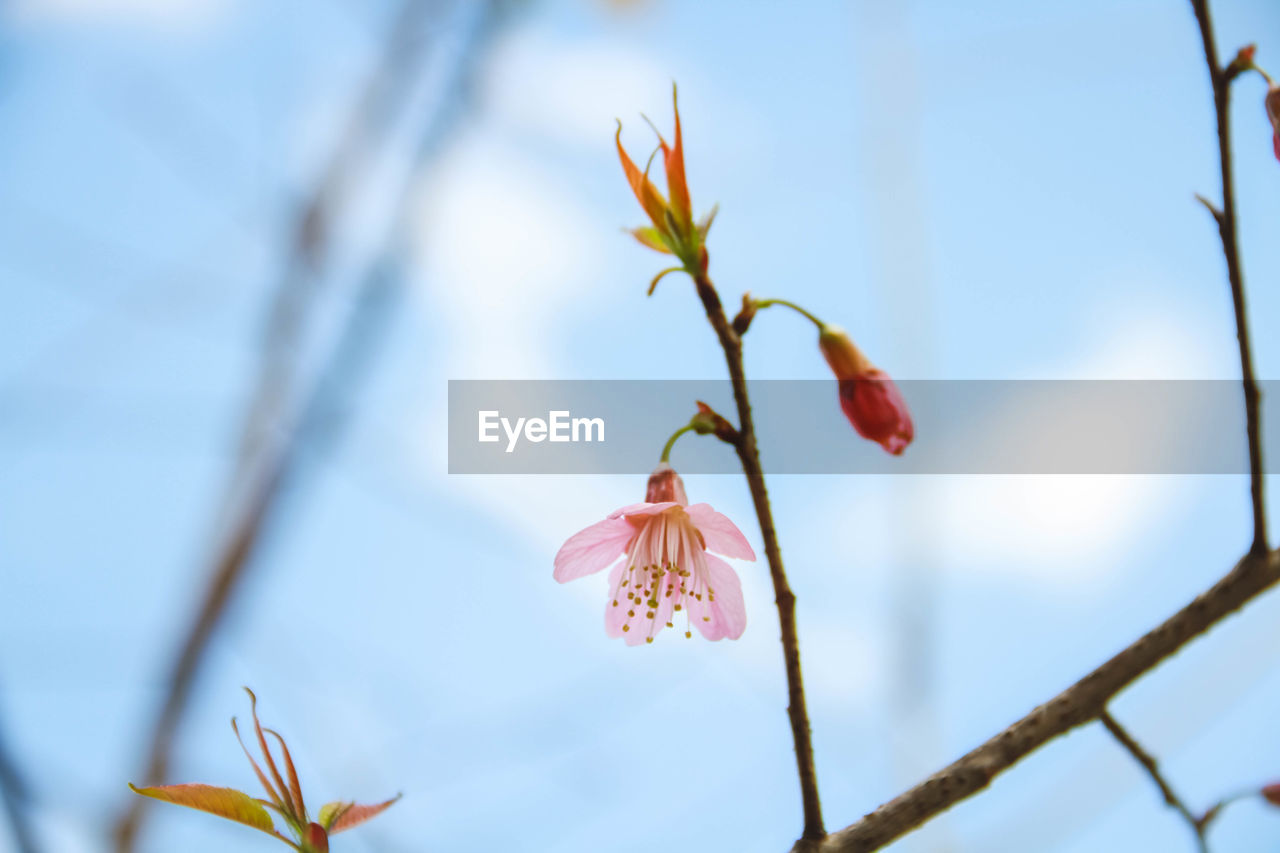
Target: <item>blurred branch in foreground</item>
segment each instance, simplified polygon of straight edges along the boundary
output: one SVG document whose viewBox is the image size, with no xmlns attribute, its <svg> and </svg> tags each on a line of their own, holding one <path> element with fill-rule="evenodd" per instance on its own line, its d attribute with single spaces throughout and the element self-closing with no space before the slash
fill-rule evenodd
<svg viewBox="0 0 1280 853">
<path fill-rule="evenodd" d="M 403 169 L 388 219 L 389 233 L 404 217 L 412 175 L 420 161 L 435 148 L 454 109 L 466 72 L 499 11 L 498 3 L 409 1 L 394 22 L 387 50 L 318 189 L 299 216 L 289 258 L 272 309 L 263 366 L 243 428 L 238 468 L 229 490 L 223 534 L 215 546 L 208 587 L 176 659 L 153 731 L 143 780 L 153 784 L 167 777 L 176 733 L 212 637 L 266 530 L 277 516 L 286 487 L 298 477 L 303 450 L 337 434 L 342 412 L 332 403 L 356 386 L 356 363 L 367 361 L 369 346 L 389 311 L 390 284 L 395 280 L 395 252 L 388 238 L 366 265 L 334 342 L 322 352 L 313 382 L 306 382 L 302 361 L 309 315 L 317 312 L 315 283 L 332 248 L 332 227 L 344 192 L 354 185 L 357 161 L 364 158 L 371 129 L 381 126 L 386 137 L 395 126 L 416 118 L 409 130 L 415 140 L 408 167 Z M 114 835 L 117 853 L 133 851 L 147 801 L 134 799 L 116 823 Z"/>
<path fill-rule="evenodd" d="M 1110 698 L 1224 618 L 1280 581 L 1280 551 L 1269 551 L 1266 536 L 1258 404 L 1260 396 L 1254 376 L 1245 309 L 1245 297 L 1236 228 L 1229 125 L 1229 87 L 1239 71 L 1219 64 L 1207 0 L 1191 0 L 1204 49 L 1214 100 L 1224 201 L 1221 210 L 1207 203 L 1218 225 L 1232 293 L 1240 354 L 1250 460 L 1253 534 L 1249 552 L 1228 574 L 1178 612 L 1072 686 L 963 757 L 846 828 L 827 837 L 818 847 L 823 853 L 861 853 L 879 849 L 989 785 L 995 777 L 1053 738 L 1104 715 Z"/>
</svg>

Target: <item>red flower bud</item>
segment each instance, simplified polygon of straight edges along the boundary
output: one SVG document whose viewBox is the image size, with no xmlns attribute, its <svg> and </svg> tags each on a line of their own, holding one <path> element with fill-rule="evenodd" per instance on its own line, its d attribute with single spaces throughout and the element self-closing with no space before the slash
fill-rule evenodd
<svg viewBox="0 0 1280 853">
<path fill-rule="evenodd" d="M 688 501 L 683 483 L 680 477 L 668 463 L 662 462 L 655 469 L 648 480 L 645 502 L 650 503 L 674 502 L 683 505 L 687 505 Z"/>
<path fill-rule="evenodd" d="M 819 344 L 825 358 L 839 381 L 839 396 L 842 410 L 860 436 L 876 442 L 893 455 L 900 455 L 914 438 L 914 427 L 905 402 L 897 386 L 887 374 L 875 367 L 857 347 L 843 330 L 833 326 L 825 326 L 820 334 Z"/>
<path fill-rule="evenodd" d="M 1273 146 L 1277 159 L 1280 160 L 1280 85 L 1272 84 L 1269 89 L 1265 98 L 1265 105 L 1268 117 L 1273 127 Z"/>
<path fill-rule="evenodd" d="M 1266 800 L 1273 805 L 1280 806 L 1280 782 L 1276 782 L 1264 786 L 1260 791 L 1261 796 Z"/>
</svg>

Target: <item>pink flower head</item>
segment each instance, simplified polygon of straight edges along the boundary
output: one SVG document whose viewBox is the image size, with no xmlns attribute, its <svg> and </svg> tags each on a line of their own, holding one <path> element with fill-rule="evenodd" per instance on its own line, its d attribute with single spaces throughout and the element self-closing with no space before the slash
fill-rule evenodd
<svg viewBox="0 0 1280 853">
<path fill-rule="evenodd" d="M 845 415 L 860 436 L 878 443 L 891 454 L 900 455 L 914 438 L 914 426 L 902 395 L 893 380 L 883 371 L 875 367 L 840 328 L 828 325 L 823 327 L 819 339 L 820 348 L 838 380 L 840 405 Z"/>
<path fill-rule="evenodd" d="M 753 549 L 733 522 L 704 503 L 689 506 L 681 478 L 666 462 L 659 464 L 649 479 L 645 502 L 624 507 L 569 538 L 555 556 L 554 579 L 564 583 L 613 566 L 609 579 L 610 596 L 605 615 L 606 633 L 611 637 L 624 637 L 629 646 L 651 641 L 663 627 L 674 627 L 675 613 L 685 613 L 687 638 L 692 636 L 691 623 L 709 640 L 738 639 L 745 629 L 746 613 L 739 579 L 730 565 L 708 551 L 732 558 L 756 560 Z"/>
</svg>

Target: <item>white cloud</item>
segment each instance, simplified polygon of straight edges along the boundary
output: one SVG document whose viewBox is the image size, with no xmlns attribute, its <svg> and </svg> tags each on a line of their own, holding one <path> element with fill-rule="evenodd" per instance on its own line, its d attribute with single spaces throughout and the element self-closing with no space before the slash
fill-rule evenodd
<svg viewBox="0 0 1280 853">
<path fill-rule="evenodd" d="M 939 480 L 935 506 L 940 509 L 943 533 L 952 553 L 964 555 L 966 566 L 985 566 L 997 571 L 1031 572 L 1069 582 L 1086 581 L 1105 570 L 1118 553 L 1148 533 L 1155 522 L 1167 512 L 1177 493 L 1178 477 L 1074 476 L 958 477 Z M 1057 367 L 1034 369 L 1034 376 L 1074 379 L 1194 379 L 1223 378 L 1223 351 L 1191 317 L 1167 304 L 1157 308 L 1145 303 L 1141 305 L 1101 304 L 1096 315 L 1115 319 L 1100 325 L 1097 344 Z M 1063 429 L 1071 428 L 1071 418 L 1063 416 Z"/>
<path fill-rule="evenodd" d="M 1091 583 L 1123 557 L 1126 550 L 1142 540 L 1177 501 L 1183 477 L 1126 475 L 1000 476 L 921 477 L 898 491 L 832 485 L 832 499 L 815 502 L 830 509 L 810 516 L 814 536 L 836 528 L 846 518 L 883 518 L 886 513 L 911 512 L 917 524 L 859 523 L 859 551 L 869 559 L 899 551 L 892 537 L 912 535 L 923 524 L 933 524 L 938 552 L 947 554 L 946 564 L 966 571 L 984 571 L 1067 584 Z M 1077 357 L 1054 365 L 1028 365 L 1024 376 L 1072 379 L 1198 379 L 1220 377 L 1224 355 L 1191 318 L 1172 309 L 1136 311 L 1114 307 L 1097 313 L 1117 320 L 1102 326 L 1097 343 Z M 1061 429 L 1088 428 L 1087 413 L 1072 413 L 1057 396 L 1045 396 L 1044 405 L 1056 407 L 1049 419 L 1041 413 L 1009 412 L 1002 433 L 1015 436 L 1020 431 L 1007 425 L 1022 416 L 1042 430 L 1047 421 Z M 1039 432 L 1026 441 L 1052 447 L 1052 439 Z M 1148 445 L 1143 451 L 1159 456 Z"/>
<path fill-rule="evenodd" d="M 666 115 L 670 70 L 649 57 L 613 40 L 569 40 L 532 30 L 515 31 L 496 51 L 484 84 L 484 100 L 491 113 L 527 131 L 550 137 L 559 143 L 599 146 L 603 135 L 612 131 L 616 117 L 644 106 L 655 111 L 654 115 Z"/>
<path fill-rule="evenodd" d="M 423 184 L 415 229 L 422 275 L 418 301 L 445 333 L 441 378 L 558 378 L 555 341 L 564 339 L 561 317 L 567 304 L 600 277 L 601 261 L 585 236 L 597 229 L 588 213 L 543 167 L 475 130 L 460 138 Z M 636 501 L 644 482 L 636 478 L 558 477 L 454 477 L 448 484 L 451 496 L 471 501 L 532 540 L 550 556 L 566 537 L 617 507 Z M 414 441 L 424 473 L 433 479 L 447 469 L 447 421 L 437 415 L 447 408 L 442 381 L 422 404 L 427 416 Z M 623 494 L 624 480 L 631 490 Z"/>
<path fill-rule="evenodd" d="M 1090 325 L 1080 339 L 1063 342 L 1073 348 L 1053 363 L 1026 364 L 1018 376 L 1028 378 L 1162 380 L 1234 379 L 1238 376 L 1233 329 L 1220 329 L 1205 321 L 1206 309 L 1202 302 L 1191 303 L 1176 295 L 1177 281 L 1171 276 L 1137 268 L 1121 266 L 1099 274 L 1097 282 L 1087 282 L 1089 292 L 1109 294 L 1090 307 Z"/>
<path fill-rule="evenodd" d="M 771 157 L 777 129 L 741 91 L 721 86 L 687 57 L 664 57 L 620 39 L 600 36 L 570 38 L 561 33 L 536 29 L 516 29 L 494 49 L 481 88 L 484 108 L 495 124 L 534 139 L 544 139 L 563 150 L 571 147 L 595 157 L 612 157 L 606 151 L 619 118 L 625 125 L 623 140 L 637 157 L 655 145 L 655 138 L 640 118 L 643 113 L 669 133 L 671 118 L 671 84 L 679 81 L 686 133 L 686 148 L 691 164 L 704 179 L 710 177 L 706 152 L 716 152 L 714 167 L 725 172 L 756 168 Z"/>
<path fill-rule="evenodd" d="M 557 316 L 572 295 L 588 287 L 600 264 L 587 236 L 597 229 L 586 210 L 559 187 L 551 175 L 508 148 L 476 135 L 468 135 L 438 164 L 422 195 L 419 235 L 427 290 L 423 293 L 425 309 L 444 319 L 450 332 L 448 373 L 451 378 L 543 378 L 552 376 L 551 354 L 557 331 Z"/>
<path fill-rule="evenodd" d="M 1170 493 L 1162 478 L 1127 476 L 1066 476 L 963 477 L 942 479 L 937 485 L 936 505 L 942 509 L 941 528 L 949 552 L 958 556 L 967 569 L 975 566 L 1074 583 L 1095 578 L 1111 565 L 1106 558 L 1140 537 L 1154 519 L 1166 512 Z"/>
</svg>

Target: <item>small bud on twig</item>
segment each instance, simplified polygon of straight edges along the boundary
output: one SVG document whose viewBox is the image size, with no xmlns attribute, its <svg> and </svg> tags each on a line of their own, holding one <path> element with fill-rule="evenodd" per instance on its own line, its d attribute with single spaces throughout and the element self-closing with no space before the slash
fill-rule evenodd
<svg viewBox="0 0 1280 853">
<path fill-rule="evenodd" d="M 689 423 L 698 434 L 712 434 L 723 441 L 736 446 L 740 439 L 739 433 L 729 421 L 701 401 L 696 401 L 699 411 Z"/>
<path fill-rule="evenodd" d="M 732 322 L 732 328 L 739 336 L 743 335 L 748 329 L 757 311 L 757 304 L 751 297 L 749 292 L 743 294 L 742 308 Z"/>
<path fill-rule="evenodd" d="M 1236 55 L 1224 70 L 1224 74 L 1227 81 L 1231 80 L 1243 73 L 1256 67 L 1254 63 L 1254 57 L 1256 53 L 1256 44 L 1249 44 L 1239 49 Z"/>
</svg>

